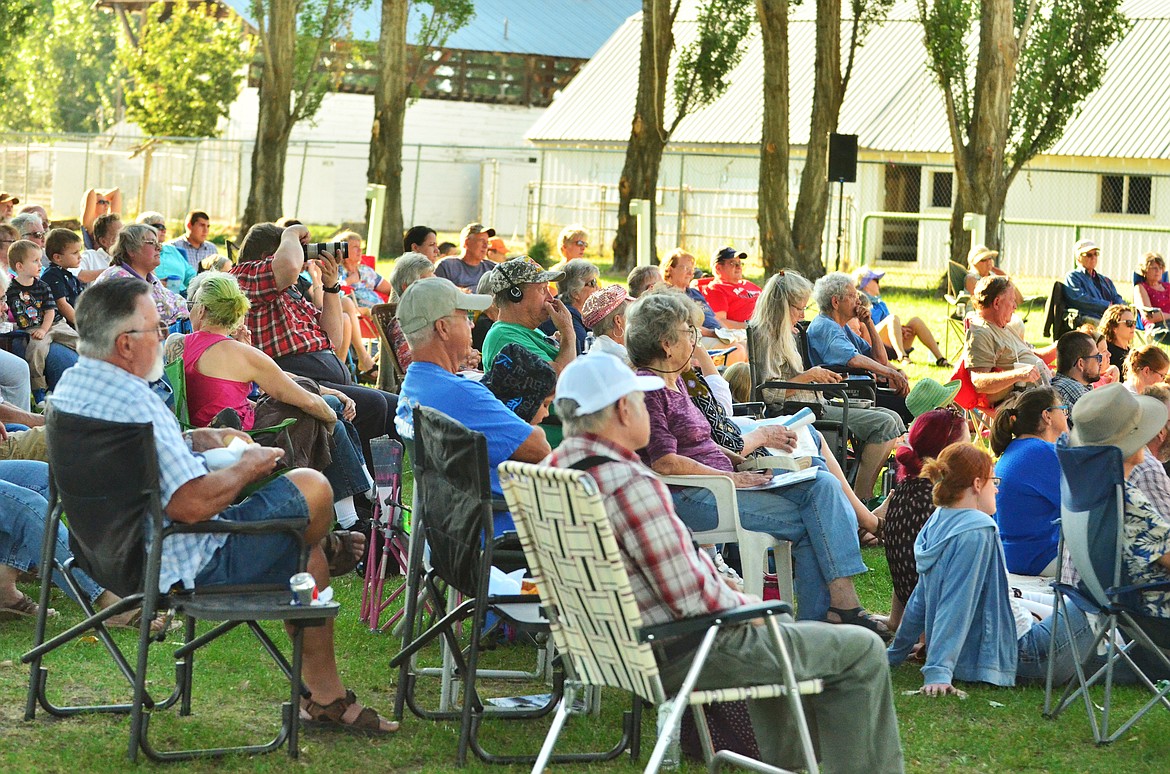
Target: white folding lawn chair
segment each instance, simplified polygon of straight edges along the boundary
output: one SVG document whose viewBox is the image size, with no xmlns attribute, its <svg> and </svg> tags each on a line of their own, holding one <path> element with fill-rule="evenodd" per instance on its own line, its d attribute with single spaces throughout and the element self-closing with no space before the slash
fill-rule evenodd
<svg viewBox="0 0 1170 774">
<path fill-rule="evenodd" d="M 500 479 L 559 651 L 565 658 L 567 676 L 563 696 L 533 771 L 543 772 L 569 715 L 582 713 L 573 698 L 586 686 L 619 688 L 660 706 L 659 736 L 645 772 L 657 771 L 678 728 L 684 709 L 717 702 L 787 696 L 800 734 L 808 772 L 818 772 L 817 763 L 800 696 L 821 692 L 821 680 L 796 681 L 777 616 L 791 609 L 785 602 L 764 603 L 709 616 L 644 627 L 605 507 L 593 479 L 587 473 L 508 461 L 499 465 Z M 720 627 L 766 616 L 785 667 L 779 684 L 709 690 L 694 690 Z M 684 635 L 702 636 L 689 671 L 675 697 L 666 695 L 651 644 Z M 703 711 L 695 711 L 694 717 L 704 754 L 712 769 L 726 761 L 759 771 L 782 771 L 729 751 L 714 751 Z M 633 759 L 639 755 L 640 702 L 636 701 L 630 748 Z"/>
</svg>

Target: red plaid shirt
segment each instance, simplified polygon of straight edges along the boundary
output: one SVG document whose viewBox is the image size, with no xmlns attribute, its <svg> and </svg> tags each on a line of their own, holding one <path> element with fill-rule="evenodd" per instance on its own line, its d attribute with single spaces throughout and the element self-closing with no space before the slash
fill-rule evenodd
<svg viewBox="0 0 1170 774">
<path fill-rule="evenodd" d="M 676 516 L 668 489 L 634 454 L 592 434 L 567 438 L 543 464 L 564 468 L 593 455 L 605 456 L 615 460 L 586 469 L 599 486 L 645 626 L 656 625 L 677 619 L 714 613 L 744 605 L 757 600 L 734 591 L 721 579 L 707 555 L 695 549 L 689 530 Z"/>
<path fill-rule="evenodd" d="M 332 350 L 331 344 L 319 321 L 321 312 L 310 300 L 301 295 L 295 284 L 283 289 L 277 287 L 272 267 L 274 255 L 258 261 L 240 263 L 231 269 L 251 304 L 246 320 L 254 346 L 274 358 L 290 355 Z"/>
</svg>

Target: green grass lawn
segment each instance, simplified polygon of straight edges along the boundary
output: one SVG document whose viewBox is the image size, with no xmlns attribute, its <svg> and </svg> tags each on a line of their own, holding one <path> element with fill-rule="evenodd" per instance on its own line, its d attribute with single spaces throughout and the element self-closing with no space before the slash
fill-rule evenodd
<svg viewBox="0 0 1170 774">
<path fill-rule="evenodd" d="M 1112 747 L 1094 747 L 1082 706 L 1073 707 L 1057 723 L 1040 717 L 1044 691 L 1035 686 L 1006 689 L 966 684 L 967 700 L 902 695 L 922 685 L 917 666 L 907 665 L 893 670 L 895 698 L 909 772 L 1099 772 L 1114 774 L 1162 769 L 1170 757 L 1170 713 L 1158 708 Z M 124 771 L 128 720 L 114 715 L 56 720 L 42 713 L 32 723 L 22 721 L 28 671 L 18 660 L 33 638 L 32 620 L 0 622 L 0 770 L 7 772 Z M 210 745 L 233 744 L 273 733 L 285 683 L 245 632 L 236 632 L 202 652 L 196 666 L 194 716 L 182 719 L 163 712 L 152 723 L 156 744 Z M 284 754 L 170 765 L 171 771 L 320 771 L 437 772 L 454 770 L 457 723 L 420 720 L 408 715 L 402 730 L 391 738 L 375 740 L 341 734 L 307 733 L 302 741 L 300 761 L 290 762 Z M 335 583 L 343 608 L 336 627 L 343 680 L 366 702 L 388 713 L 392 708 L 396 678 L 387 665 L 401 643 L 389 635 L 372 634 L 356 621 L 360 592 L 360 579 L 350 576 Z M 50 690 L 75 701 L 125 699 L 129 694 L 97 642 L 78 641 L 53 658 Z M 933 296 L 938 278 L 894 270 L 885 278 L 885 299 L 901 317 L 921 316 L 943 341 L 946 306 Z M 612 690 L 604 695 L 602 719 L 574 718 L 563 736 L 559 751 L 598 749 L 615 740 L 627 698 Z M 499 751 L 536 751 L 548 726 L 548 720 L 485 724 L 484 745 Z M 882 549 L 866 549 L 863 556 L 872 571 L 856 580 L 864 605 L 875 611 L 889 610 L 890 582 Z M 654 736 L 654 712 L 645 714 L 643 758 L 636 767 L 626 758 L 603 765 L 555 767 L 564 771 L 641 771 Z M 153 648 L 151 687 L 163 694 L 174 679 L 168 644 Z M 506 646 L 486 655 L 487 666 L 529 664 L 528 651 Z M 917 349 L 907 370 L 913 380 L 927 375 L 941 380 L 950 374 L 932 365 L 925 353 Z M 61 631 L 80 617 L 78 607 L 56 592 L 53 603 L 63 615 L 51 623 L 50 633 Z M 1119 688 L 1114 704 L 1122 708 L 1139 706 L 1140 691 Z M 1036 309 L 1026 322 L 1030 340 L 1041 344 L 1042 309 Z M 1024 294 L 1045 293 L 1044 282 L 1023 283 Z M 474 761 L 469 771 L 501 771 Z M 132 643 L 132 633 L 118 632 L 119 642 Z M 540 685 L 527 685 L 520 692 L 539 692 Z M 607 282 L 619 278 L 605 271 Z M 953 337 L 949 355 L 958 349 Z M 693 763 L 685 770 L 700 771 Z"/>
</svg>

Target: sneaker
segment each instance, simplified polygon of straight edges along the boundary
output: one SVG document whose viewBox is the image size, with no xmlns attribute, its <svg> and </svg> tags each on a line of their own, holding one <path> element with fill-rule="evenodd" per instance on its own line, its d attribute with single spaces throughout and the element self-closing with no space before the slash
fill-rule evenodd
<svg viewBox="0 0 1170 774">
<path fill-rule="evenodd" d="M 720 576 L 736 585 L 739 591 L 743 592 L 744 584 L 742 577 L 732 568 L 727 564 L 719 551 L 715 551 L 712 560 L 716 570 Z"/>
</svg>

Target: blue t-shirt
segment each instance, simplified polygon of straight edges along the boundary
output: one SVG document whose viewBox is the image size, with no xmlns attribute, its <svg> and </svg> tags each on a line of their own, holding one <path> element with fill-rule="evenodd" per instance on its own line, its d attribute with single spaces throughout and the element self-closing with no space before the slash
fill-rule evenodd
<svg viewBox="0 0 1170 774">
<path fill-rule="evenodd" d="M 503 497 L 496 466 L 511 457 L 533 432 L 533 428 L 511 411 L 486 387 L 479 383 L 451 373 L 433 363 L 416 361 L 409 366 L 400 389 L 395 425 L 399 435 L 405 439 L 414 439 L 413 412 L 415 406 L 422 405 L 440 411 L 473 430 L 485 434 L 487 443 L 492 494 Z M 510 514 L 496 514 L 496 534 L 514 529 Z"/>
<path fill-rule="evenodd" d="M 813 365 L 845 366 L 857 354 L 868 356 L 871 350 L 870 345 L 848 327 L 842 326 L 826 315 L 820 314 L 815 317 L 810 324 L 807 333 L 810 354 Z"/>
<path fill-rule="evenodd" d="M 871 304 L 871 316 L 875 325 L 879 324 L 891 314 L 887 304 L 882 300 L 880 296 L 868 296 Z"/>
<path fill-rule="evenodd" d="M 687 296 L 698 303 L 703 310 L 704 318 L 702 327 L 714 330 L 723 327 L 715 315 L 714 311 L 701 292 L 697 288 L 691 287 L 687 287 L 686 292 Z"/>
<path fill-rule="evenodd" d="M 449 280 L 457 286 L 461 288 L 469 289 L 474 292 L 481 277 L 488 272 L 494 270 L 497 264 L 489 260 L 485 259 L 475 266 L 470 266 L 457 256 L 450 256 L 441 260 L 435 267 L 435 275 Z"/>
<path fill-rule="evenodd" d="M 176 293 L 185 294 L 189 283 L 196 273 L 195 269 L 187 260 L 186 256 L 176 247 L 170 244 L 162 244 L 160 255 L 160 264 L 154 273 L 169 289 Z"/>
<path fill-rule="evenodd" d="M 998 489 L 996 521 L 999 526 L 1008 572 L 1036 576 L 1055 558 L 1059 539 L 1060 495 L 1060 468 L 1054 445 L 1039 438 L 1017 438 L 1010 443 L 996 465 L 996 474 L 1002 480 Z"/>
</svg>

